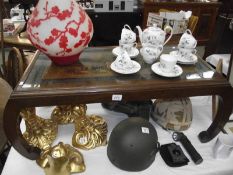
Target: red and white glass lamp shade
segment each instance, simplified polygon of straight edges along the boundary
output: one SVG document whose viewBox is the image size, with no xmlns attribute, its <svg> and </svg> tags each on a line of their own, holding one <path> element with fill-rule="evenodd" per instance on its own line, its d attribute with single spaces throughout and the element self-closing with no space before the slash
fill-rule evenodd
<svg viewBox="0 0 233 175">
<path fill-rule="evenodd" d="M 46 54 L 55 64 L 60 65 L 67 65 L 75 63 L 78 59 L 80 54 L 87 46 L 91 39 L 93 35 L 93 25 L 91 20 L 85 11 L 73 0 L 39 0 L 39 1 L 32 14 L 31 15 L 27 25 L 27 31 L 30 40 L 33 45 L 42 52 Z"/>
</svg>

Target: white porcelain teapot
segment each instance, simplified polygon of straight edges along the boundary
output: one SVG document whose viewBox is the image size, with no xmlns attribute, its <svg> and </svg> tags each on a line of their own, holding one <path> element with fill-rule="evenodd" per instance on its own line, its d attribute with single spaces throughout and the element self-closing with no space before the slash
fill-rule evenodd
<svg viewBox="0 0 233 175">
<path fill-rule="evenodd" d="M 135 27 L 138 29 L 140 41 L 142 45 L 146 43 L 152 46 L 163 45 L 163 46 L 171 39 L 173 32 L 173 31 L 172 27 L 168 26 L 167 25 L 163 31 L 160 27 L 159 29 L 156 24 L 152 24 L 154 25 L 147 28 L 143 31 L 142 30 L 139 25 Z M 166 32 L 167 30 L 171 31 L 171 33 L 167 40 L 165 42 Z"/>
</svg>

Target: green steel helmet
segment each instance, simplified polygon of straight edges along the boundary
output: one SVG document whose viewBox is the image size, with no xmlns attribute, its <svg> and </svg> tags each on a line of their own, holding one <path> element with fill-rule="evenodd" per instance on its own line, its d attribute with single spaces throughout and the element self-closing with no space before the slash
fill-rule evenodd
<svg viewBox="0 0 233 175">
<path fill-rule="evenodd" d="M 152 111 L 151 116 L 154 120 L 157 123 L 165 129 L 167 129 L 177 131 L 182 131 L 187 129 L 190 127 L 192 120 L 192 105 L 190 99 L 191 98 L 177 98 L 175 99 L 167 99 L 165 100 L 161 99 L 155 100 Z"/>
<path fill-rule="evenodd" d="M 153 162 L 156 154 L 159 148 L 157 133 L 153 125 L 148 121 L 140 117 L 131 117 L 124 120 L 119 123 L 112 131 L 108 142 L 107 153 L 109 160 L 117 167 L 123 170 L 130 171 L 140 171 L 145 169 L 149 167 Z"/>
</svg>

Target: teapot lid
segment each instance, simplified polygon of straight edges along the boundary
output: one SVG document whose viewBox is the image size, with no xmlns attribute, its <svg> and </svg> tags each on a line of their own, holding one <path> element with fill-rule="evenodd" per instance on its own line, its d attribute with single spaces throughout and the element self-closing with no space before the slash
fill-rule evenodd
<svg viewBox="0 0 233 175">
<path fill-rule="evenodd" d="M 147 29 L 150 31 L 164 31 L 159 27 L 158 27 L 156 23 L 153 23 L 153 25 L 148 27 Z"/>
</svg>

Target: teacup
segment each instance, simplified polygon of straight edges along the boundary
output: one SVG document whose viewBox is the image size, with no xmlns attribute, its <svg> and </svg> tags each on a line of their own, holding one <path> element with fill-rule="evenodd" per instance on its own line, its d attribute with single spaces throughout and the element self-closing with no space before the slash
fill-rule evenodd
<svg viewBox="0 0 233 175">
<path fill-rule="evenodd" d="M 157 48 L 151 47 L 144 47 L 140 49 L 140 54 L 142 55 L 143 59 L 147 64 L 151 64 L 154 63 L 159 56 L 162 52 L 163 48 L 162 45 L 159 47 L 155 47 Z"/>
<path fill-rule="evenodd" d="M 176 57 L 169 54 L 162 54 L 160 57 L 160 67 L 163 72 L 168 73 L 172 72 L 173 71 L 175 66 L 177 62 L 177 58 Z"/>
<path fill-rule="evenodd" d="M 133 68 L 133 66 L 134 66 L 132 61 L 126 51 L 124 51 L 120 54 L 119 54 L 114 62 L 116 67 L 119 69 L 121 69 L 128 70 Z"/>
<path fill-rule="evenodd" d="M 220 133 L 213 147 L 213 157 L 217 159 L 217 158 L 224 159 L 229 157 L 233 149 L 233 135 L 224 134 Z"/>
<path fill-rule="evenodd" d="M 186 48 L 191 49 L 195 48 L 197 44 L 197 41 L 193 36 L 190 30 L 189 29 L 185 31 L 181 37 L 179 41 L 178 47 Z"/>
<path fill-rule="evenodd" d="M 130 26 L 126 24 L 122 30 L 121 35 L 121 41 L 126 44 L 127 43 L 134 43 L 136 40 L 136 33 L 131 30 Z"/>
<path fill-rule="evenodd" d="M 121 41 L 123 40 L 119 40 L 119 45 L 122 49 L 127 51 L 127 53 L 131 53 L 133 48 L 137 47 L 137 43 L 136 42 L 130 43 L 125 43 Z"/>
<path fill-rule="evenodd" d="M 184 58 L 188 58 L 187 59 L 193 55 L 191 54 L 196 54 L 197 50 L 195 49 L 190 48 L 186 48 L 178 47 L 178 55 Z"/>
</svg>

